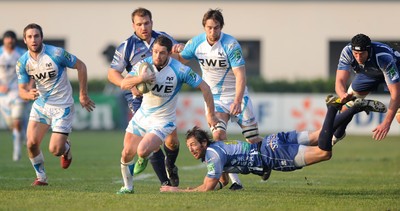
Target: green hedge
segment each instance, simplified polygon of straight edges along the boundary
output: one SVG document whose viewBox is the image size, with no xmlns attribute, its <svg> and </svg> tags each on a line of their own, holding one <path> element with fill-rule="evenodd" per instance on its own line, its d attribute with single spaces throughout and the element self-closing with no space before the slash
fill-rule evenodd
<svg viewBox="0 0 400 211">
<path fill-rule="evenodd" d="M 266 81 L 257 77 L 249 77 L 247 80 L 247 86 L 251 92 L 288 93 L 330 93 L 334 92 L 335 78 L 324 79 L 302 80 L 295 81 L 291 82 L 283 80 L 271 81 Z M 106 86 L 110 86 L 109 82 L 105 80 L 90 80 L 88 83 L 90 93 L 91 92 L 103 92 Z M 71 81 L 74 90 L 78 90 L 78 81 Z M 196 91 L 186 85 L 183 87 L 183 91 Z"/>
</svg>

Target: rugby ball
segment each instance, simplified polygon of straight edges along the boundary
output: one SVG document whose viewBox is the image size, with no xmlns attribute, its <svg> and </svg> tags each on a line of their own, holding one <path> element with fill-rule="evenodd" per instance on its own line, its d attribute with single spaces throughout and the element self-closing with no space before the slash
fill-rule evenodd
<svg viewBox="0 0 400 211">
<path fill-rule="evenodd" d="M 142 62 L 139 67 L 138 74 L 139 76 L 143 74 L 145 72 L 150 73 L 154 73 L 154 69 L 153 69 L 152 65 L 146 62 Z M 147 83 L 143 82 L 136 85 L 136 89 L 142 94 L 148 93 L 151 89 L 152 89 L 153 85 L 152 83 Z"/>
</svg>

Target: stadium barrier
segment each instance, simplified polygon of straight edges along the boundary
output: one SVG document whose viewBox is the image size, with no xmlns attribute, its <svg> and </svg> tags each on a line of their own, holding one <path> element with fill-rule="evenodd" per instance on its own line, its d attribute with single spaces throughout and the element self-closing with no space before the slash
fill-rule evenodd
<svg viewBox="0 0 400 211">
<path fill-rule="evenodd" d="M 254 112 L 259 123 L 259 128 L 260 134 L 266 134 L 279 131 L 302 130 L 314 130 L 319 128 L 322 124 L 326 110 L 325 100 L 326 94 L 267 94 L 251 93 L 251 97 L 253 104 Z M 75 96 L 75 115 L 73 125 L 74 130 L 124 130 L 131 116 L 123 97 L 119 95 L 91 94 L 91 98 L 96 102 L 96 109 L 89 113 L 80 106 L 77 96 Z M 179 96 L 177 112 L 177 124 L 179 132 L 184 132 L 196 125 L 204 128 L 208 128 L 204 114 L 204 104 L 202 95 L 199 93 L 181 93 Z M 356 115 L 353 120 L 349 125 L 347 131 L 348 134 L 371 134 L 371 132 L 384 118 L 386 114 L 374 113 L 368 115 L 364 112 Z M 388 106 L 389 100 L 389 95 L 372 95 L 368 98 L 380 100 Z M 400 134 L 400 128 L 397 122 L 394 120 L 389 134 L 397 135 Z M 229 122 L 228 132 L 235 133 L 241 133 L 241 129 L 236 124 Z M 0 121 L 0 129 L 7 129 L 5 124 L 3 120 Z"/>
</svg>

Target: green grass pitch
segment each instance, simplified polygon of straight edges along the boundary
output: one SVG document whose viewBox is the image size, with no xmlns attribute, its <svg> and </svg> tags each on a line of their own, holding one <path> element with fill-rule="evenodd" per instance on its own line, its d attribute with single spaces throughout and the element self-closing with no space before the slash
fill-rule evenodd
<svg viewBox="0 0 400 211">
<path fill-rule="evenodd" d="M 143 174 L 135 176 L 135 195 L 118 195 L 114 193 L 122 186 L 120 167 L 120 156 L 124 131 L 114 131 L 110 132 L 96 131 L 73 132 L 70 136 L 72 140 L 73 163 L 67 171 L 60 168 L 59 159 L 49 154 L 47 135 L 41 147 L 45 157 L 45 166 L 49 181 L 49 187 L 31 187 L 35 174 L 24 149 L 24 154 L 20 162 L 12 162 L 12 151 L 11 132 L 0 130 L 0 210 L 400 210 L 400 137 L 396 136 L 389 137 L 380 142 L 374 141 L 368 136 L 349 136 L 333 148 L 333 158 L 329 161 L 310 166 L 294 172 L 281 172 L 273 171 L 269 181 L 263 182 L 257 175 L 241 175 L 240 177 L 245 186 L 245 190 L 233 192 L 225 188 L 219 191 L 206 193 L 159 193 L 160 185 L 150 164 Z M 207 169 L 188 152 L 182 136 L 180 136 L 181 146 L 177 163 L 179 170 L 181 187 L 196 186 L 201 184 Z M 240 135 L 229 137 L 242 139 Z"/>
</svg>

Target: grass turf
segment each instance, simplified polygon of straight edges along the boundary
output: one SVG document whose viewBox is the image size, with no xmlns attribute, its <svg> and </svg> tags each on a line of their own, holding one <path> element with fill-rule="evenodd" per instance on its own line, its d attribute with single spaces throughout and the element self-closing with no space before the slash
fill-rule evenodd
<svg viewBox="0 0 400 211">
<path fill-rule="evenodd" d="M 49 154 L 48 149 L 49 136 L 45 137 L 41 147 L 45 157 L 45 166 L 49 181 L 49 187 L 31 187 L 35 174 L 24 149 L 23 158 L 18 162 L 12 162 L 12 151 L 11 132 L 0 130 L 0 210 L 174 210 L 315 210 L 400 210 L 400 136 L 387 137 L 384 141 L 378 142 L 366 136 L 349 136 L 333 148 L 333 158 L 329 161 L 306 167 L 295 172 L 281 172 L 273 171 L 269 181 L 263 182 L 257 175 L 241 175 L 240 177 L 245 186 L 245 190 L 233 192 L 225 188 L 219 191 L 206 193 L 159 193 L 160 184 L 150 165 L 144 172 L 135 177 L 135 195 L 118 195 L 114 193 L 122 186 L 120 170 L 120 154 L 122 147 L 123 131 L 87 131 L 81 132 L 75 131 L 70 135 L 72 142 L 73 163 L 68 170 L 61 169 L 59 159 Z M 183 136 L 180 136 L 181 146 L 178 162 L 181 187 L 196 186 L 201 183 L 206 173 L 206 167 L 192 157 L 185 146 Z M 241 135 L 229 137 L 241 139 Z"/>
</svg>

